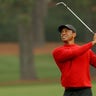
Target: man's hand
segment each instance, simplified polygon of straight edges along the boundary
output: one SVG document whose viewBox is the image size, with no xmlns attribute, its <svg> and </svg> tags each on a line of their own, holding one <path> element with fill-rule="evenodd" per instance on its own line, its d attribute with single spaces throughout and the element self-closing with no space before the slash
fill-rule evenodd
<svg viewBox="0 0 96 96">
<path fill-rule="evenodd" d="M 92 44 L 95 45 L 96 43 L 96 33 L 94 33 Z"/>
</svg>

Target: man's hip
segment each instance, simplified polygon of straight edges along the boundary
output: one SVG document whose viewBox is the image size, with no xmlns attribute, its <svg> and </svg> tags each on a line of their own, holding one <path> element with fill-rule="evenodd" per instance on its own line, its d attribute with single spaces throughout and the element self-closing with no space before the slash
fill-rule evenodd
<svg viewBox="0 0 96 96">
<path fill-rule="evenodd" d="M 86 87 L 82 88 L 69 88 L 65 89 L 64 94 L 63 96 L 92 96 L 92 91 L 90 87 Z"/>
</svg>

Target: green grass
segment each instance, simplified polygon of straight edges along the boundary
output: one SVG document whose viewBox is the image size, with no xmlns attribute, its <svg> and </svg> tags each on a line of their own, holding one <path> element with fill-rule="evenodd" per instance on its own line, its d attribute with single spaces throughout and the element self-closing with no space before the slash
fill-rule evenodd
<svg viewBox="0 0 96 96">
<path fill-rule="evenodd" d="M 6 86 L 0 87 L 0 96 L 63 96 L 64 89 L 58 84 L 41 84 L 39 85 L 28 85 L 14 86 Z M 94 83 L 94 85 L 92 89 L 93 93 L 93 96 L 96 96 L 96 83 Z"/>
<path fill-rule="evenodd" d="M 10 55 L 6 56 L 0 56 L 0 82 L 8 81 L 19 80 L 20 76 L 20 72 L 19 65 L 20 67 L 19 62 L 19 57 L 17 56 Z M 58 78 L 60 74 L 58 69 L 53 60 L 52 56 L 48 54 L 47 55 L 43 55 L 44 54 L 40 55 L 37 55 L 34 57 L 35 65 L 37 76 L 39 78 Z"/>
<path fill-rule="evenodd" d="M 20 77 L 19 74 L 19 60 L 17 56 L 0 56 L 0 82 L 5 81 L 16 80 Z"/>
<path fill-rule="evenodd" d="M 11 86 L 6 85 L 4 86 L 0 86 L 0 96 L 62 96 L 62 95 L 64 91 L 65 90 L 61 87 L 60 82 L 55 82 L 51 83 L 46 82 L 42 83 L 44 82 L 40 82 L 38 83 L 34 82 L 33 83 L 19 84 L 21 83 L 17 84 L 12 85 L 14 86 L 9 85 Z M 14 55 L 10 56 L 12 55 L 8 56 L 10 55 L 6 56 L 0 56 L 0 82 L 4 82 L 9 81 L 19 80 L 20 76 L 19 61 L 19 60 L 18 56 L 12 56 Z M 60 76 L 59 70 L 58 69 L 53 60 L 52 56 L 48 54 L 47 55 L 41 54 L 43 55 L 36 55 L 34 59 L 35 59 L 35 65 L 37 73 L 38 78 L 47 78 L 52 79 L 59 78 Z M 94 96 L 96 96 L 96 82 L 92 82 L 93 84 L 93 89 L 92 87 L 93 95 Z"/>
<path fill-rule="evenodd" d="M 38 77 L 41 78 L 49 78 L 47 77 L 52 78 L 58 78 L 60 75 L 59 71 L 51 55 L 49 54 L 45 55 L 39 55 L 35 57 L 36 69 L 37 69 Z"/>
<path fill-rule="evenodd" d="M 64 90 L 63 89 L 60 85 L 56 84 L 50 84 L 52 85 L 48 84 L 49 85 L 45 84 L 47 85 L 42 84 L 44 85 L 34 85 L 36 86 L 32 85 L 20 86 L 12 86 L 0 87 L 0 96 L 62 96 Z"/>
<path fill-rule="evenodd" d="M 93 81 L 92 84 L 92 88 L 93 96 L 96 96 L 96 81 Z"/>
</svg>

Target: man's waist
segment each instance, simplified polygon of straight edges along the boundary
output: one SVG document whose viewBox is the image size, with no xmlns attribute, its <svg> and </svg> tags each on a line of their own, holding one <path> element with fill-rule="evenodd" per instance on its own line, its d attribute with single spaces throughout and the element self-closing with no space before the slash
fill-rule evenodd
<svg viewBox="0 0 96 96">
<path fill-rule="evenodd" d="M 66 87 L 65 90 L 68 91 L 77 91 L 87 89 L 91 89 L 91 87 Z"/>
</svg>

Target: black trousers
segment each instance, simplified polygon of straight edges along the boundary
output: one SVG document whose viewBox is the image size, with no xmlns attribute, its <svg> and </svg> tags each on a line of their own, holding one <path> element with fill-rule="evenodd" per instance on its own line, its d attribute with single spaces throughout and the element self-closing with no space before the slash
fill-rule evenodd
<svg viewBox="0 0 96 96">
<path fill-rule="evenodd" d="M 68 88 L 67 90 L 66 88 L 63 96 L 92 96 L 92 93 L 91 88 Z"/>
</svg>

